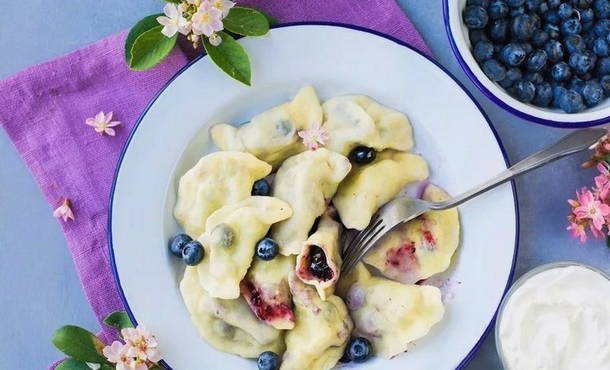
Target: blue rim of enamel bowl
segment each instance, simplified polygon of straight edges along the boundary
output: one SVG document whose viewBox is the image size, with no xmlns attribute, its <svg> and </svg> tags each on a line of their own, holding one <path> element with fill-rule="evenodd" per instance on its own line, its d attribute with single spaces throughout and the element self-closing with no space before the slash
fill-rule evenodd
<svg viewBox="0 0 610 370">
<path fill-rule="evenodd" d="M 113 275 L 123 304 L 129 317 L 135 326 L 137 324 L 137 320 L 129 305 L 123 289 L 117 268 L 113 247 L 112 236 L 112 215 L 114 198 L 118 177 L 124 157 L 131 141 L 145 116 L 162 93 L 170 86 L 172 82 L 195 63 L 206 56 L 198 56 L 178 71 L 157 93 L 139 116 L 122 149 L 115 172 L 110 194 L 110 200 L 107 225 L 107 235 L 110 261 Z M 448 76 L 465 92 L 481 113 L 485 119 L 498 144 L 507 167 L 511 166 L 506 151 L 498 134 L 487 115 L 473 96 L 458 79 L 453 76 L 447 69 L 426 55 L 401 40 L 380 32 L 359 26 L 334 22 L 290 22 L 272 26 L 271 29 L 295 26 L 330 26 L 350 29 L 375 35 L 394 42 L 399 45 L 407 48 L 423 57 L 436 66 Z M 511 285 L 514 275 L 519 246 L 519 233 L 520 229 L 518 197 L 514 181 L 511 181 L 515 213 L 515 242 L 513 258 L 508 279 L 501 298 L 498 302 L 496 311 L 479 339 L 464 358 L 460 362 L 456 368 L 461 370 L 469 363 L 495 324 L 496 319 L 501 302 Z M 162 360 L 158 363 L 169 369 L 173 369 L 166 361 Z"/>
<path fill-rule="evenodd" d="M 450 23 L 451 17 L 449 9 L 449 1 L 457 1 L 455 0 L 443 0 L 443 10 L 444 24 L 451 48 L 462 69 L 474 85 L 490 100 L 500 107 L 516 116 L 531 122 L 548 126 L 562 128 L 581 128 L 599 125 L 606 123 L 610 120 L 610 117 L 605 117 L 594 120 L 588 121 L 565 122 L 541 118 L 524 112 L 513 107 L 500 98 L 483 85 L 479 79 L 474 73 L 463 57 L 456 43 Z"/>
</svg>

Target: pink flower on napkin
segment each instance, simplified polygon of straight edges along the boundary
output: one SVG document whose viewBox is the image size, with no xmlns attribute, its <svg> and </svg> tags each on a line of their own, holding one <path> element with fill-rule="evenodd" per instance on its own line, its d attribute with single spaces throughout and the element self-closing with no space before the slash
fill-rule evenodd
<svg viewBox="0 0 610 370">
<path fill-rule="evenodd" d="M 164 7 L 163 11 L 165 15 L 157 17 L 156 19 L 158 23 L 164 26 L 161 33 L 167 37 L 173 37 L 176 33 L 180 33 L 186 36 L 190 31 L 190 23 L 183 15 L 183 4 L 177 5 L 172 3 L 168 3 Z"/>
<path fill-rule="evenodd" d="M 203 1 L 195 14 L 191 17 L 192 30 L 195 35 L 204 35 L 209 38 L 215 32 L 223 30 L 222 11 L 215 7 L 208 1 Z"/>
<path fill-rule="evenodd" d="M 110 136 L 115 136 L 115 131 L 114 127 L 121 125 L 121 121 L 112 121 L 113 116 L 113 112 L 105 113 L 101 110 L 95 117 L 87 118 L 86 120 L 86 124 L 93 127 L 95 131 L 101 135 L 106 134 Z"/>
<path fill-rule="evenodd" d="M 158 362 L 161 357 L 156 338 L 142 325 L 139 325 L 135 328 L 126 328 L 121 330 L 121 334 L 127 345 L 131 347 L 131 354 L 136 357 L 154 362 Z"/>
<path fill-rule="evenodd" d="M 106 358 L 111 362 L 116 364 L 116 370 L 147 370 L 148 368 L 145 362 L 138 359 L 134 359 L 132 355 L 130 354 L 131 348 L 128 344 L 124 344 L 118 341 L 114 341 L 111 345 L 103 348 L 103 353 Z"/>
<path fill-rule="evenodd" d="M 329 139 L 329 135 L 328 131 L 317 122 L 312 124 L 310 128 L 306 130 L 302 130 L 298 132 L 298 136 L 303 139 L 303 144 L 311 150 L 315 150 L 324 145 Z"/>
<path fill-rule="evenodd" d="M 592 223 L 593 228 L 600 232 L 605 223 L 605 217 L 610 215 L 610 206 L 601 202 L 589 189 L 583 189 L 577 195 L 579 206 L 575 208 L 573 212 L 577 219 L 581 220 L 586 219 L 590 219 Z"/>
<path fill-rule="evenodd" d="M 73 220 L 74 220 L 74 216 L 73 212 L 71 208 L 71 202 L 69 199 L 65 198 L 61 205 L 54 210 L 53 215 L 54 217 L 59 219 L 60 217 L 65 223 L 68 219 Z"/>
</svg>

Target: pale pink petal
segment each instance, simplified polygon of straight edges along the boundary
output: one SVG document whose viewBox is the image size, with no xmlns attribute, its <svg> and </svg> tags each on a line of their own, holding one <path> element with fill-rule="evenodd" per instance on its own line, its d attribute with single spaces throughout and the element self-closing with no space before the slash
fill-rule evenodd
<svg viewBox="0 0 610 370">
<path fill-rule="evenodd" d="M 105 115 L 103 111 L 98 112 L 94 118 L 96 122 L 103 122 L 105 119 Z"/>
<path fill-rule="evenodd" d="M 165 15 L 171 19 L 174 19 L 178 17 L 178 10 L 176 5 L 171 3 L 167 3 L 163 8 Z"/>
<path fill-rule="evenodd" d="M 149 348 L 146 352 L 147 359 L 153 362 L 157 362 L 161 359 L 161 355 L 159 350 L 154 348 Z"/>
<path fill-rule="evenodd" d="M 110 127 L 114 127 L 122 124 L 122 122 L 118 121 L 114 121 L 110 122 L 105 126 Z"/>
<path fill-rule="evenodd" d="M 116 134 L 114 129 L 109 127 L 108 127 L 104 129 L 104 131 L 107 135 L 111 136 L 115 136 L 115 134 Z"/>
<path fill-rule="evenodd" d="M 87 125 L 92 126 L 96 126 L 96 122 L 94 118 L 87 118 L 85 122 Z"/>
<path fill-rule="evenodd" d="M 162 34 L 167 37 L 172 37 L 178 32 L 178 28 L 177 26 L 173 24 L 169 24 L 169 25 L 164 26 L 162 30 L 161 31 Z"/>
<path fill-rule="evenodd" d="M 97 133 L 102 134 L 103 134 L 105 130 L 104 128 L 99 126 L 95 126 L 94 129 Z"/>
<path fill-rule="evenodd" d="M 118 341 L 114 341 L 110 346 L 107 346 L 103 348 L 102 352 L 103 354 L 110 362 L 117 363 L 120 361 L 121 356 L 124 352 L 125 348 L 124 349 L 124 344 Z"/>
<path fill-rule="evenodd" d="M 106 114 L 105 121 L 107 123 L 111 121 L 113 116 L 113 112 L 111 110 L 110 112 Z"/>
</svg>

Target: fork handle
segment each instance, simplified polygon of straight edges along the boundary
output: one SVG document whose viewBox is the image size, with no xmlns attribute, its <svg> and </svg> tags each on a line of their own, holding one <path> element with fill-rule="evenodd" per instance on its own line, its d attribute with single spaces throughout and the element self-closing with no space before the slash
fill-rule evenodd
<svg viewBox="0 0 610 370">
<path fill-rule="evenodd" d="M 603 128 L 591 128 L 575 131 L 563 137 L 553 144 L 546 148 L 533 154 L 517 163 L 486 182 L 458 196 L 444 202 L 436 202 L 431 204 L 431 209 L 441 210 L 451 208 L 459 205 L 524 173 L 566 156 L 576 153 L 589 148 L 609 132 Z"/>
</svg>

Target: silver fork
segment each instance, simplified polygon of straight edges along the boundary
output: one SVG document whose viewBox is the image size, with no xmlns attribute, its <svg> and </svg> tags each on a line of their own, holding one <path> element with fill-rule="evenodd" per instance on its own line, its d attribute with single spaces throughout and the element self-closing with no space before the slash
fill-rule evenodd
<svg viewBox="0 0 610 370">
<path fill-rule="evenodd" d="M 484 183 L 460 195 L 441 202 L 432 202 L 410 197 L 403 197 L 392 200 L 382 207 L 372 218 L 367 228 L 344 239 L 342 273 L 348 273 L 359 262 L 376 242 L 395 226 L 413 219 L 430 210 L 443 210 L 457 206 L 524 173 L 566 156 L 589 148 L 606 134 L 608 130 L 601 128 L 593 128 L 575 131 L 563 137 L 555 143 L 544 149 L 526 158 Z"/>
</svg>

